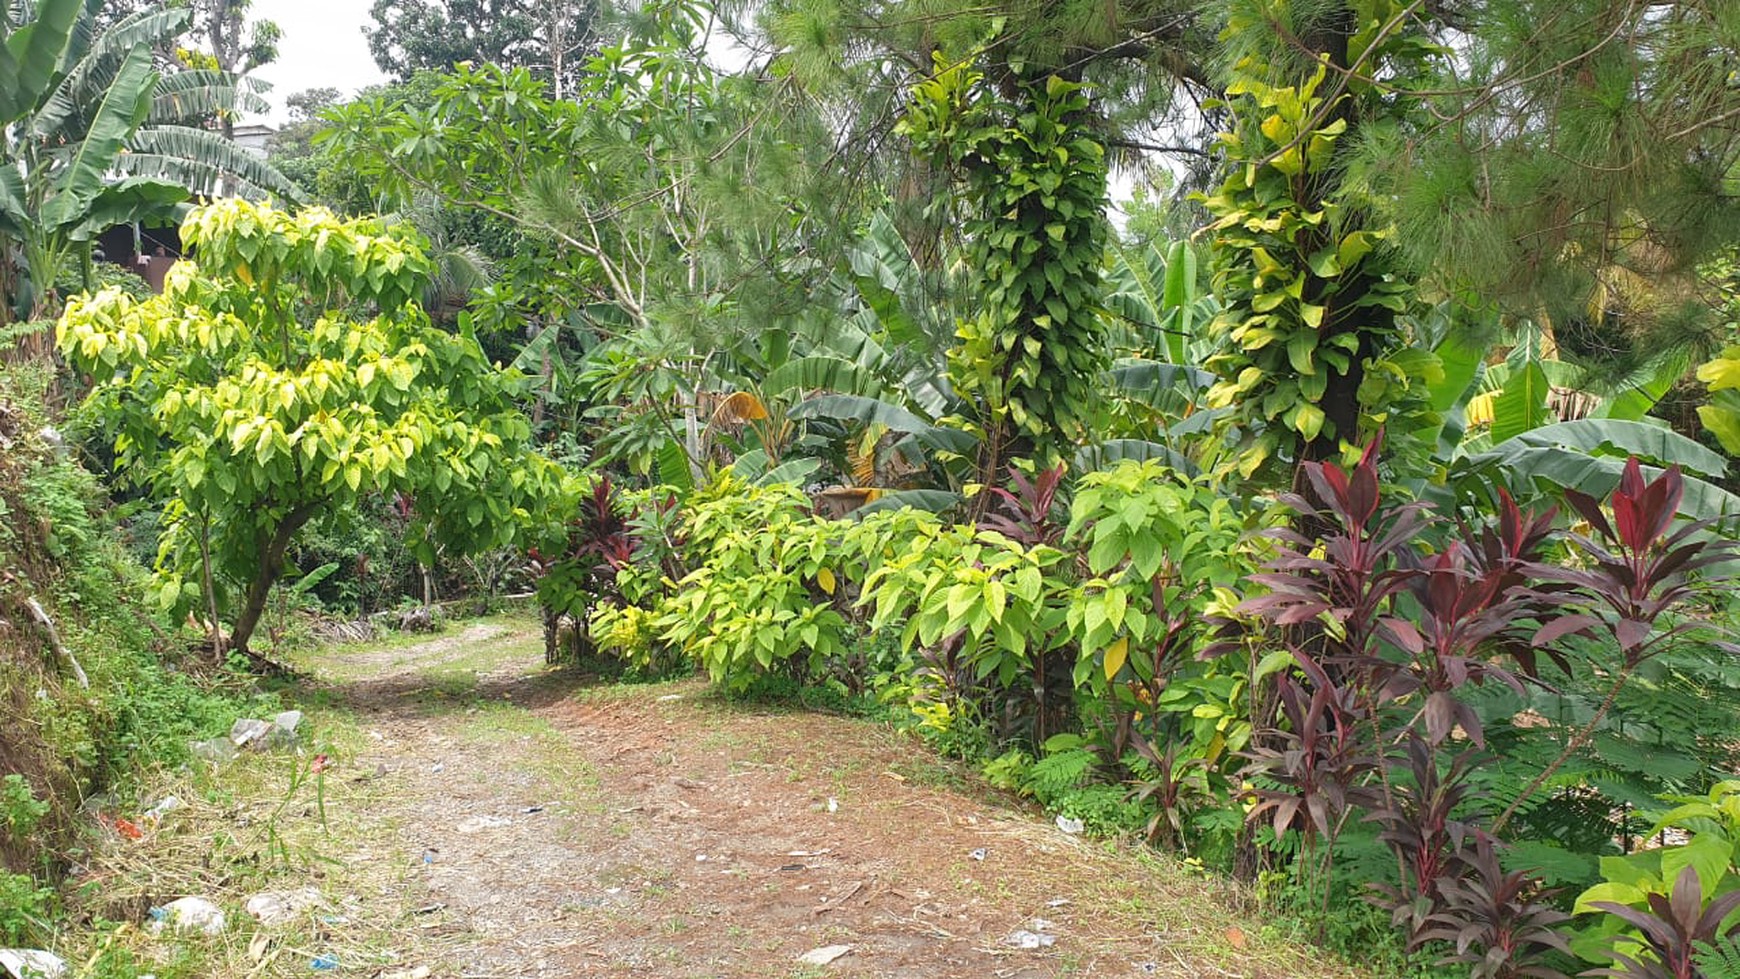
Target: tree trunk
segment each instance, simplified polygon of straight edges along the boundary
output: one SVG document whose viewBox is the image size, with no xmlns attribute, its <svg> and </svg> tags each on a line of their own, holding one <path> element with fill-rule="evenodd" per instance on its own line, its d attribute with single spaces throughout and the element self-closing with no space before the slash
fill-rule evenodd
<svg viewBox="0 0 1740 979">
<path fill-rule="evenodd" d="M 267 544 L 259 566 L 245 593 L 245 600 L 231 635 L 231 648 L 246 652 L 250 638 L 261 620 L 272 588 L 284 569 L 286 552 L 289 544 L 296 534 L 316 512 L 314 506 L 304 506 L 293 510 L 279 523 Z"/>
</svg>

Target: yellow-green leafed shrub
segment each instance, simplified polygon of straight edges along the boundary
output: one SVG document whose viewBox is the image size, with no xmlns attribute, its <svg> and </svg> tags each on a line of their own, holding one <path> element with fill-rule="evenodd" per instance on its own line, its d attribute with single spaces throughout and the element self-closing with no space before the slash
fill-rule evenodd
<svg viewBox="0 0 1740 979">
<path fill-rule="evenodd" d="M 689 499 L 682 529 L 689 566 L 694 568 L 658 608 L 659 637 L 697 659 L 715 681 L 740 690 L 760 673 L 797 660 L 803 666 L 816 666 L 841 650 L 845 619 L 832 605 L 830 594 L 838 585 L 829 561 L 833 525 L 809 514 L 809 500 L 793 485 L 754 486 L 724 475 Z"/>
</svg>

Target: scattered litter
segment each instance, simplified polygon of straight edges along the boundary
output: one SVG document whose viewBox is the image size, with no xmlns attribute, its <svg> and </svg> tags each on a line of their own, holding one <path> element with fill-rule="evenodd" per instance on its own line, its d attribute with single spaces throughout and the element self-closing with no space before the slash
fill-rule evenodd
<svg viewBox="0 0 1740 979">
<path fill-rule="evenodd" d="M 317 754 L 312 761 L 310 765 L 310 774 L 321 774 L 330 764 L 330 758 L 325 754 Z"/>
<path fill-rule="evenodd" d="M 212 737 L 211 741 L 189 741 L 188 750 L 199 760 L 215 767 L 235 759 L 235 743 L 226 737 Z"/>
<path fill-rule="evenodd" d="M 224 931 L 226 922 L 224 912 L 208 899 L 190 896 L 178 899 L 160 908 L 151 909 L 152 922 L 148 928 L 154 933 L 160 932 L 166 927 L 178 932 L 196 932 L 215 937 Z"/>
<path fill-rule="evenodd" d="M 1138 969 L 1145 974 L 1152 974 L 1157 973 L 1159 968 L 1158 963 L 1150 961 L 1138 964 Z"/>
<path fill-rule="evenodd" d="M 448 906 L 444 903 L 433 903 L 415 909 L 413 913 L 417 915 L 425 915 L 434 913 L 444 909 Z"/>
<path fill-rule="evenodd" d="M 1056 924 L 1044 918 L 1035 918 L 1030 922 L 1029 927 L 1036 932 L 1049 932 L 1055 930 Z"/>
<path fill-rule="evenodd" d="M 1025 929 L 1021 929 L 1013 932 L 1004 939 L 1004 944 L 1026 950 L 1034 950 L 1053 946 L 1057 940 L 1055 935 L 1034 932 Z"/>
<path fill-rule="evenodd" d="M 827 800 L 826 807 L 826 811 L 830 813 L 836 813 L 840 807 L 837 799 L 831 797 Z"/>
<path fill-rule="evenodd" d="M 684 699 L 682 694 L 667 694 L 656 698 L 656 702 L 665 703 L 679 701 Z"/>
<path fill-rule="evenodd" d="M 310 965 L 311 969 L 318 971 L 337 971 L 340 967 L 339 961 L 336 957 L 329 955 L 321 955 L 312 959 Z"/>
<path fill-rule="evenodd" d="M 268 733 L 268 737 L 272 747 L 288 747 L 295 743 L 297 729 L 304 717 L 302 711 L 290 710 L 276 714 Z"/>
<path fill-rule="evenodd" d="M 379 979 L 427 979 L 433 974 L 428 966 L 420 966 L 409 970 L 396 970 L 382 974 Z"/>
<path fill-rule="evenodd" d="M 797 961 L 803 964 L 825 966 L 850 953 L 854 947 L 849 945 L 832 945 L 817 948 L 798 956 Z"/>
<path fill-rule="evenodd" d="M 233 723 L 229 736 L 230 741 L 236 748 L 243 748 L 265 737 L 270 730 L 272 725 L 265 721 L 256 719 L 240 718 Z"/>
<path fill-rule="evenodd" d="M 796 850 L 788 851 L 786 855 L 792 857 L 816 857 L 825 855 L 832 852 L 832 847 L 815 850 Z"/>
<path fill-rule="evenodd" d="M 540 805 L 538 806 L 530 806 L 522 809 L 522 814 L 535 814 L 543 812 L 546 808 Z"/>
<path fill-rule="evenodd" d="M 249 960 L 257 964 L 263 959 L 273 938 L 267 933 L 262 931 L 255 934 L 249 943 L 248 956 Z"/>
<path fill-rule="evenodd" d="M 459 833 L 470 834 L 489 829 L 499 828 L 511 825 L 512 819 L 488 815 L 470 817 L 460 823 L 456 828 Z"/>
<path fill-rule="evenodd" d="M 294 890 L 272 891 L 259 893 L 249 898 L 244 905 L 246 912 L 260 921 L 262 925 L 270 927 L 286 923 L 293 920 L 305 911 L 325 906 L 326 902 L 321 892 L 315 887 L 306 887 Z"/>
<path fill-rule="evenodd" d="M 1050 909 L 1057 909 L 1068 905 L 1072 902 L 1066 898 L 1058 898 L 1046 901 L 1046 907 Z"/>
<path fill-rule="evenodd" d="M 445 767 L 443 763 L 436 763 L 431 766 L 430 771 L 433 773 L 441 773 Z"/>
<path fill-rule="evenodd" d="M 1058 828 L 1067 835 L 1079 835 L 1085 831 L 1085 824 L 1083 820 L 1059 815 L 1055 821 Z"/>
<path fill-rule="evenodd" d="M 154 824 L 160 821 L 163 816 L 181 806 L 181 801 L 176 795 L 168 795 L 161 800 L 141 815 L 142 821 Z"/>
<path fill-rule="evenodd" d="M 0 949 L 0 965 L 12 979 L 59 979 L 67 974 L 67 965 L 61 958 L 46 951 L 18 949 Z"/>
<path fill-rule="evenodd" d="M 113 827 L 118 834 L 130 840 L 140 840 L 145 835 L 138 825 L 131 821 L 124 818 L 115 818 L 112 822 Z"/>
<path fill-rule="evenodd" d="M 707 862 L 710 858 L 705 854 L 696 854 L 695 859 L 696 863 Z"/>
<path fill-rule="evenodd" d="M 779 868 L 779 872 L 797 872 L 806 869 L 806 865 L 802 863 L 795 863 L 783 865 Z"/>
<path fill-rule="evenodd" d="M 989 851 L 987 848 L 980 847 L 969 852 L 968 856 L 975 861 L 983 861 L 987 858 Z"/>
</svg>

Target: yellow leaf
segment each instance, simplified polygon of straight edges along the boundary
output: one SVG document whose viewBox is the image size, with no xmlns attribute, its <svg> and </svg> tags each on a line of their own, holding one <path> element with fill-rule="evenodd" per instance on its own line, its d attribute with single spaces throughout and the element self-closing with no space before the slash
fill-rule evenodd
<svg viewBox="0 0 1740 979">
<path fill-rule="evenodd" d="M 1105 674 L 1108 680 L 1113 679 L 1128 659 L 1129 638 L 1125 636 L 1120 638 L 1107 649 L 1104 655 L 1104 662 Z"/>
<path fill-rule="evenodd" d="M 739 391 L 731 394 L 720 403 L 714 414 L 714 423 L 737 423 L 749 421 L 766 420 L 769 416 L 765 406 L 755 394 L 745 391 Z"/>
<path fill-rule="evenodd" d="M 835 593 L 836 585 L 836 580 L 834 575 L 829 568 L 823 567 L 816 572 L 816 579 L 818 584 L 824 592 L 831 596 Z"/>
</svg>

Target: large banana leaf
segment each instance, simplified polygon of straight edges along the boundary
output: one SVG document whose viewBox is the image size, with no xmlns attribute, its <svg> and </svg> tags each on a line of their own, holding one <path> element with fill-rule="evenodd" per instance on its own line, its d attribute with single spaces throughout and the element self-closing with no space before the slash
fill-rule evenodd
<svg viewBox="0 0 1740 979">
<path fill-rule="evenodd" d="M 252 155 L 218 133 L 181 126 L 156 126 L 139 130 L 132 139 L 129 152 L 116 161 L 116 169 L 129 175 L 150 176 L 181 183 L 197 194 L 216 195 L 227 192 L 260 195 L 271 192 L 299 204 L 305 197 L 294 183 L 263 160 Z"/>
<path fill-rule="evenodd" d="M 878 212 L 871 217 L 865 233 L 848 252 L 848 262 L 862 298 L 874 311 L 882 327 L 896 343 L 922 350 L 935 350 L 945 338 L 923 271 L 886 213 Z"/>
<path fill-rule="evenodd" d="M 42 223 L 50 227 L 69 227 L 81 223 L 84 212 L 104 188 L 107 174 L 114 170 L 126 144 L 148 112 L 153 72 L 148 48 L 141 44 L 131 50 L 93 116 L 90 128 L 79 142 L 55 182 L 55 192 L 44 205 L 39 216 Z"/>
<path fill-rule="evenodd" d="M 1675 350 L 1658 357 L 1623 382 L 1618 390 L 1607 396 L 1593 414 L 1594 417 L 1628 420 L 1641 420 L 1690 368 L 1689 356 L 1685 350 Z"/>
<path fill-rule="evenodd" d="M 756 477 L 754 481 L 757 485 L 768 486 L 783 483 L 788 483 L 801 486 L 822 467 L 821 461 L 813 458 L 800 458 L 788 461 Z"/>
<path fill-rule="evenodd" d="M 1726 474 L 1727 463 L 1723 456 L 1665 426 L 1636 421 L 1592 418 L 1554 424 L 1532 430 L 1495 446 L 1493 451 L 1501 453 L 1512 447 L 1557 447 L 1591 454 L 1614 455 L 1621 458 L 1631 455 L 1669 465 L 1678 465 L 1689 472 L 1719 479 Z"/>
<path fill-rule="evenodd" d="M 962 497 L 953 491 L 920 489 L 895 491 L 882 494 L 876 499 L 853 511 L 852 517 L 856 519 L 881 511 L 909 508 L 936 513 L 944 512 L 960 504 Z"/>
<path fill-rule="evenodd" d="M 71 122 L 79 119 L 111 89 L 118 70 L 131 52 L 141 44 L 151 49 L 180 34 L 191 15 L 186 7 L 142 12 L 129 17 L 90 39 L 88 48 L 71 66 L 31 120 L 31 131 L 39 137 L 52 138 L 65 136 Z"/>
<path fill-rule="evenodd" d="M 1141 331 L 1140 346 L 1164 356 L 1167 362 L 1180 365 L 1189 362 L 1189 344 L 1195 339 L 1198 325 L 1212 316 L 1212 299 L 1206 307 L 1196 290 L 1197 268 L 1195 251 L 1186 241 L 1174 241 L 1163 250 L 1157 247 L 1134 249 L 1115 243 L 1110 246 L 1106 267 L 1104 306 L 1112 315 Z"/>
<path fill-rule="evenodd" d="M 26 190 L 23 175 L 16 167 L 0 160 L 0 233 L 17 238 L 23 236 L 31 221 L 26 204 Z"/>
<path fill-rule="evenodd" d="M 1077 451 L 1074 458 L 1074 469 L 1077 473 L 1108 469 L 1123 461 L 1138 461 L 1159 460 L 1176 470 L 1191 476 L 1199 475 L 1200 469 L 1194 462 L 1167 446 L 1151 441 L 1132 439 L 1112 439 L 1097 445 L 1085 446 Z"/>
<path fill-rule="evenodd" d="M 1109 386 L 1138 402 L 1160 409 L 1175 407 L 1176 396 L 1182 392 L 1192 402 L 1198 394 L 1206 391 L 1215 381 L 1214 375 L 1198 368 L 1183 365 L 1146 360 L 1136 360 L 1117 365 L 1107 371 L 1105 377 Z"/>
<path fill-rule="evenodd" d="M 792 419 L 825 418 L 862 425 L 879 424 L 893 431 L 919 434 L 928 432 L 936 428 L 932 423 L 901 407 L 879 399 L 857 395 L 831 394 L 811 398 L 794 407 L 788 414 Z"/>
<path fill-rule="evenodd" d="M 680 442 L 675 438 L 668 438 L 657 452 L 656 461 L 660 482 L 685 495 L 694 488 L 694 474 L 688 456 Z"/>
<path fill-rule="evenodd" d="M 1458 463 L 1455 474 L 1487 473 L 1518 490 L 1537 487 L 1574 489 L 1595 497 L 1605 496 L 1618 483 L 1626 458 L 1633 455 L 1659 466 L 1679 465 L 1688 472 L 1680 511 L 1691 518 L 1702 519 L 1740 515 L 1740 497 L 1697 477 L 1719 478 L 1726 472 L 1726 462 L 1720 455 L 1670 429 L 1641 422 L 1607 419 L 1586 419 L 1545 426 L 1532 430 Z"/>
<path fill-rule="evenodd" d="M 155 89 L 147 122 L 173 124 L 208 118 L 223 113 L 241 112 L 263 114 L 270 112 L 271 105 L 259 94 L 269 86 L 259 80 L 216 70 L 181 70 L 162 77 Z"/>
<path fill-rule="evenodd" d="M 0 46 L 0 126 L 6 126 L 23 119 L 50 90 L 69 44 L 75 26 L 83 12 L 83 0 L 44 0 L 36 6 L 34 19 L 7 34 Z"/>
<path fill-rule="evenodd" d="M 112 227 L 142 221 L 153 220 L 163 223 L 177 223 L 189 195 L 186 188 L 177 183 L 149 178 L 129 178 L 105 187 L 87 207 L 79 223 L 70 230 L 68 236 L 71 241 L 89 241 Z"/>
<path fill-rule="evenodd" d="M 1550 386 L 1545 372 L 1539 361 L 1531 360 L 1512 372 L 1503 390 L 1494 401 L 1491 431 L 1491 438 L 1494 444 L 1500 444 L 1514 437 L 1547 424 L 1551 417 L 1547 401 Z"/>
<path fill-rule="evenodd" d="M 763 392 L 770 396 L 793 391 L 803 392 L 820 390 L 835 393 L 870 396 L 884 393 L 884 384 L 868 370 L 843 358 L 818 354 L 790 360 L 768 373 L 762 383 Z"/>
</svg>

